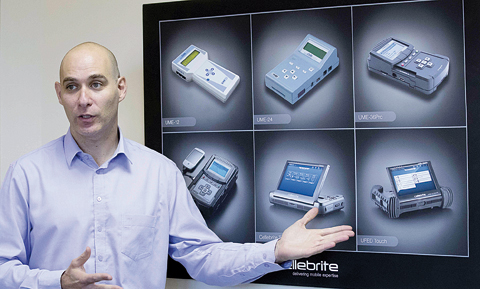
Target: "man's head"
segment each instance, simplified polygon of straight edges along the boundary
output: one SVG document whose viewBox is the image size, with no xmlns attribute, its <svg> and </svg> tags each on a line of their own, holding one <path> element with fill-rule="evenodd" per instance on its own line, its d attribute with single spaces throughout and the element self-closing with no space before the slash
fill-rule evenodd
<svg viewBox="0 0 480 289">
<path fill-rule="evenodd" d="M 118 123 L 118 105 L 125 97 L 127 88 L 125 78 L 120 76 L 115 56 L 106 48 L 96 43 L 86 42 L 71 49 L 63 58 L 60 68 L 60 81 L 55 83 L 55 88 L 59 102 L 64 108 L 70 124 L 70 129 L 73 136 L 77 141 L 88 140 L 100 140 L 116 134 Z"/>
</svg>

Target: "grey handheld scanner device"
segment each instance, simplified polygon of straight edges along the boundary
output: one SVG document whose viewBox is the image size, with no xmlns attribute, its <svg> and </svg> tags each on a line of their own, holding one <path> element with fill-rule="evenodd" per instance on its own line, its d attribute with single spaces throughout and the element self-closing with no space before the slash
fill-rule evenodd
<svg viewBox="0 0 480 289">
<path fill-rule="evenodd" d="M 229 161 L 217 155 L 212 155 L 210 159 L 188 187 L 191 194 L 197 205 L 202 212 L 206 214 L 210 214 L 216 211 L 220 205 L 225 199 L 230 190 L 234 185 L 238 177 L 238 167 Z"/>
<path fill-rule="evenodd" d="M 386 168 L 391 182 L 393 190 L 389 191 L 385 191 L 383 187 L 379 185 L 373 186 L 370 193 L 372 201 L 387 214 L 389 218 L 397 218 L 403 213 L 430 208 L 439 207 L 443 209 L 450 207 L 453 202 L 453 193 L 450 188 L 439 185 L 435 175 L 430 161 L 416 163 L 397 166 Z"/>
<path fill-rule="evenodd" d="M 425 94 L 429 94 L 433 93 L 449 73 L 449 57 L 418 50 L 412 44 L 396 38 L 390 37 L 381 41 L 370 51 L 367 62 L 368 69 L 373 72 L 392 80 L 401 83 Z"/>
</svg>

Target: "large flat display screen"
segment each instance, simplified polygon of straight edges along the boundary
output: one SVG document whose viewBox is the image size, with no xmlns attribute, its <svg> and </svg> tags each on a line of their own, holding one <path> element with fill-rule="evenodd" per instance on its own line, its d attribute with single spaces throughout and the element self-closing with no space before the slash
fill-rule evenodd
<svg viewBox="0 0 480 289">
<path fill-rule="evenodd" d="M 189 175 L 195 176 L 202 171 L 213 154 L 221 157 L 238 167 L 238 177 L 225 193 L 225 198 L 214 213 L 204 216 L 207 225 L 225 242 L 266 242 L 280 237 L 284 230 L 304 215 L 303 210 L 271 203 L 269 195 L 278 188 L 309 196 L 319 180 L 320 173 L 302 173 L 299 168 L 289 169 L 281 176 L 286 162 L 329 164 L 330 168 L 320 193 L 321 198 L 342 195 L 344 208 L 314 218 L 307 227 L 311 229 L 321 229 L 344 224 L 352 226 L 357 236 L 323 253 L 294 263 L 290 269 L 266 275 L 256 282 L 263 283 L 332 288 L 472 288 L 479 283 L 479 231 L 472 224 L 480 223 L 480 194 L 475 194 L 480 173 L 480 151 L 471 148 L 480 147 L 480 94 L 478 41 L 477 2 L 449 1 L 332 1 L 184 1 L 143 5 L 145 111 L 145 144 L 164 154 L 182 168 L 182 162 L 195 147 L 205 151 L 205 157 Z M 407 211 L 394 219 L 389 218 L 388 206 L 378 207 L 372 197 L 372 188 L 383 187 L 384 202 L 432 190 L 453 192 L 452 205 Z M 307 58 L 294 53 L 308 34 L 334 47 L 339 62 L 322 66 L 309 65 Z M 281 62 L 286 66 L 276 74 L 279 84 L 300 81 L 307 92 L 293 104 L 266 86 L 266 75 Z M 205 63 L 196 65 L 203 71 L 177 71 L 172 62 L 191 44 L 206 52 Z M 219 69 L 240 78 L 223 102 L 208 88 L 228 81 L 218 75 Z M 174 261 L 169 261 L 168 277 L 189 278 L 185 270 Z M 418 89 L 420 80 L 435 87 L 426 94 Z M 305 46 L 307 50 L 320 57 L 320 51 Z M 220 167 L 210 167 L 217 173 L 224 174 Z M 334 59 L 326 54 L 322 62 Z M 401 167 L 406 164 L 420 164 L 414 167 Z M 408 47 L 392 39 L 402 39 Z M 188 187 L 192 178 L 184 177 Z M 195 78 L 209 74 L 203 80 Z"/>
</svg>

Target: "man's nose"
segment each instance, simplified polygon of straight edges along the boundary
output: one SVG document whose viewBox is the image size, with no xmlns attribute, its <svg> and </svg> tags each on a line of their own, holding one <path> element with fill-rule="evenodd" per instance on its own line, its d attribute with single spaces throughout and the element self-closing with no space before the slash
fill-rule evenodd
<svg viewBox="0 0 480 289">
<path fill-rule="evenodd" d="M 92 103 L 91 92 L 86 87 L 82 87 L 79 93 L 79 97 L 78 101 L 79 105 L 83 107 L 90 106 Z"/>
</svg>

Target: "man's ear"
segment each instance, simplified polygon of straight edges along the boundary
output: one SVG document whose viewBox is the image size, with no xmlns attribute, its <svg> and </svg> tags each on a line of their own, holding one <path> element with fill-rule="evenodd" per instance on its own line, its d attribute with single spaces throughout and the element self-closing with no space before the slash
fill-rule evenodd
<svg viewBox="0 0 480 289">
<path fill-rule="evenodd" d="M 55 82 L 55 89 L 59 103 L 62 105 L 63 105 L 61 95 L 61 84 L 59 82 Z"/>
<path fill-rule="evenodd" d="M 127 87 L 126 78 L 122 76 L 122 77 L 119 78 L 117 82 L 117 88 L 119 92 L 119 102 L 123 101 L 123 100 L 126 96 L 127 91 Z"/>
</svg>

